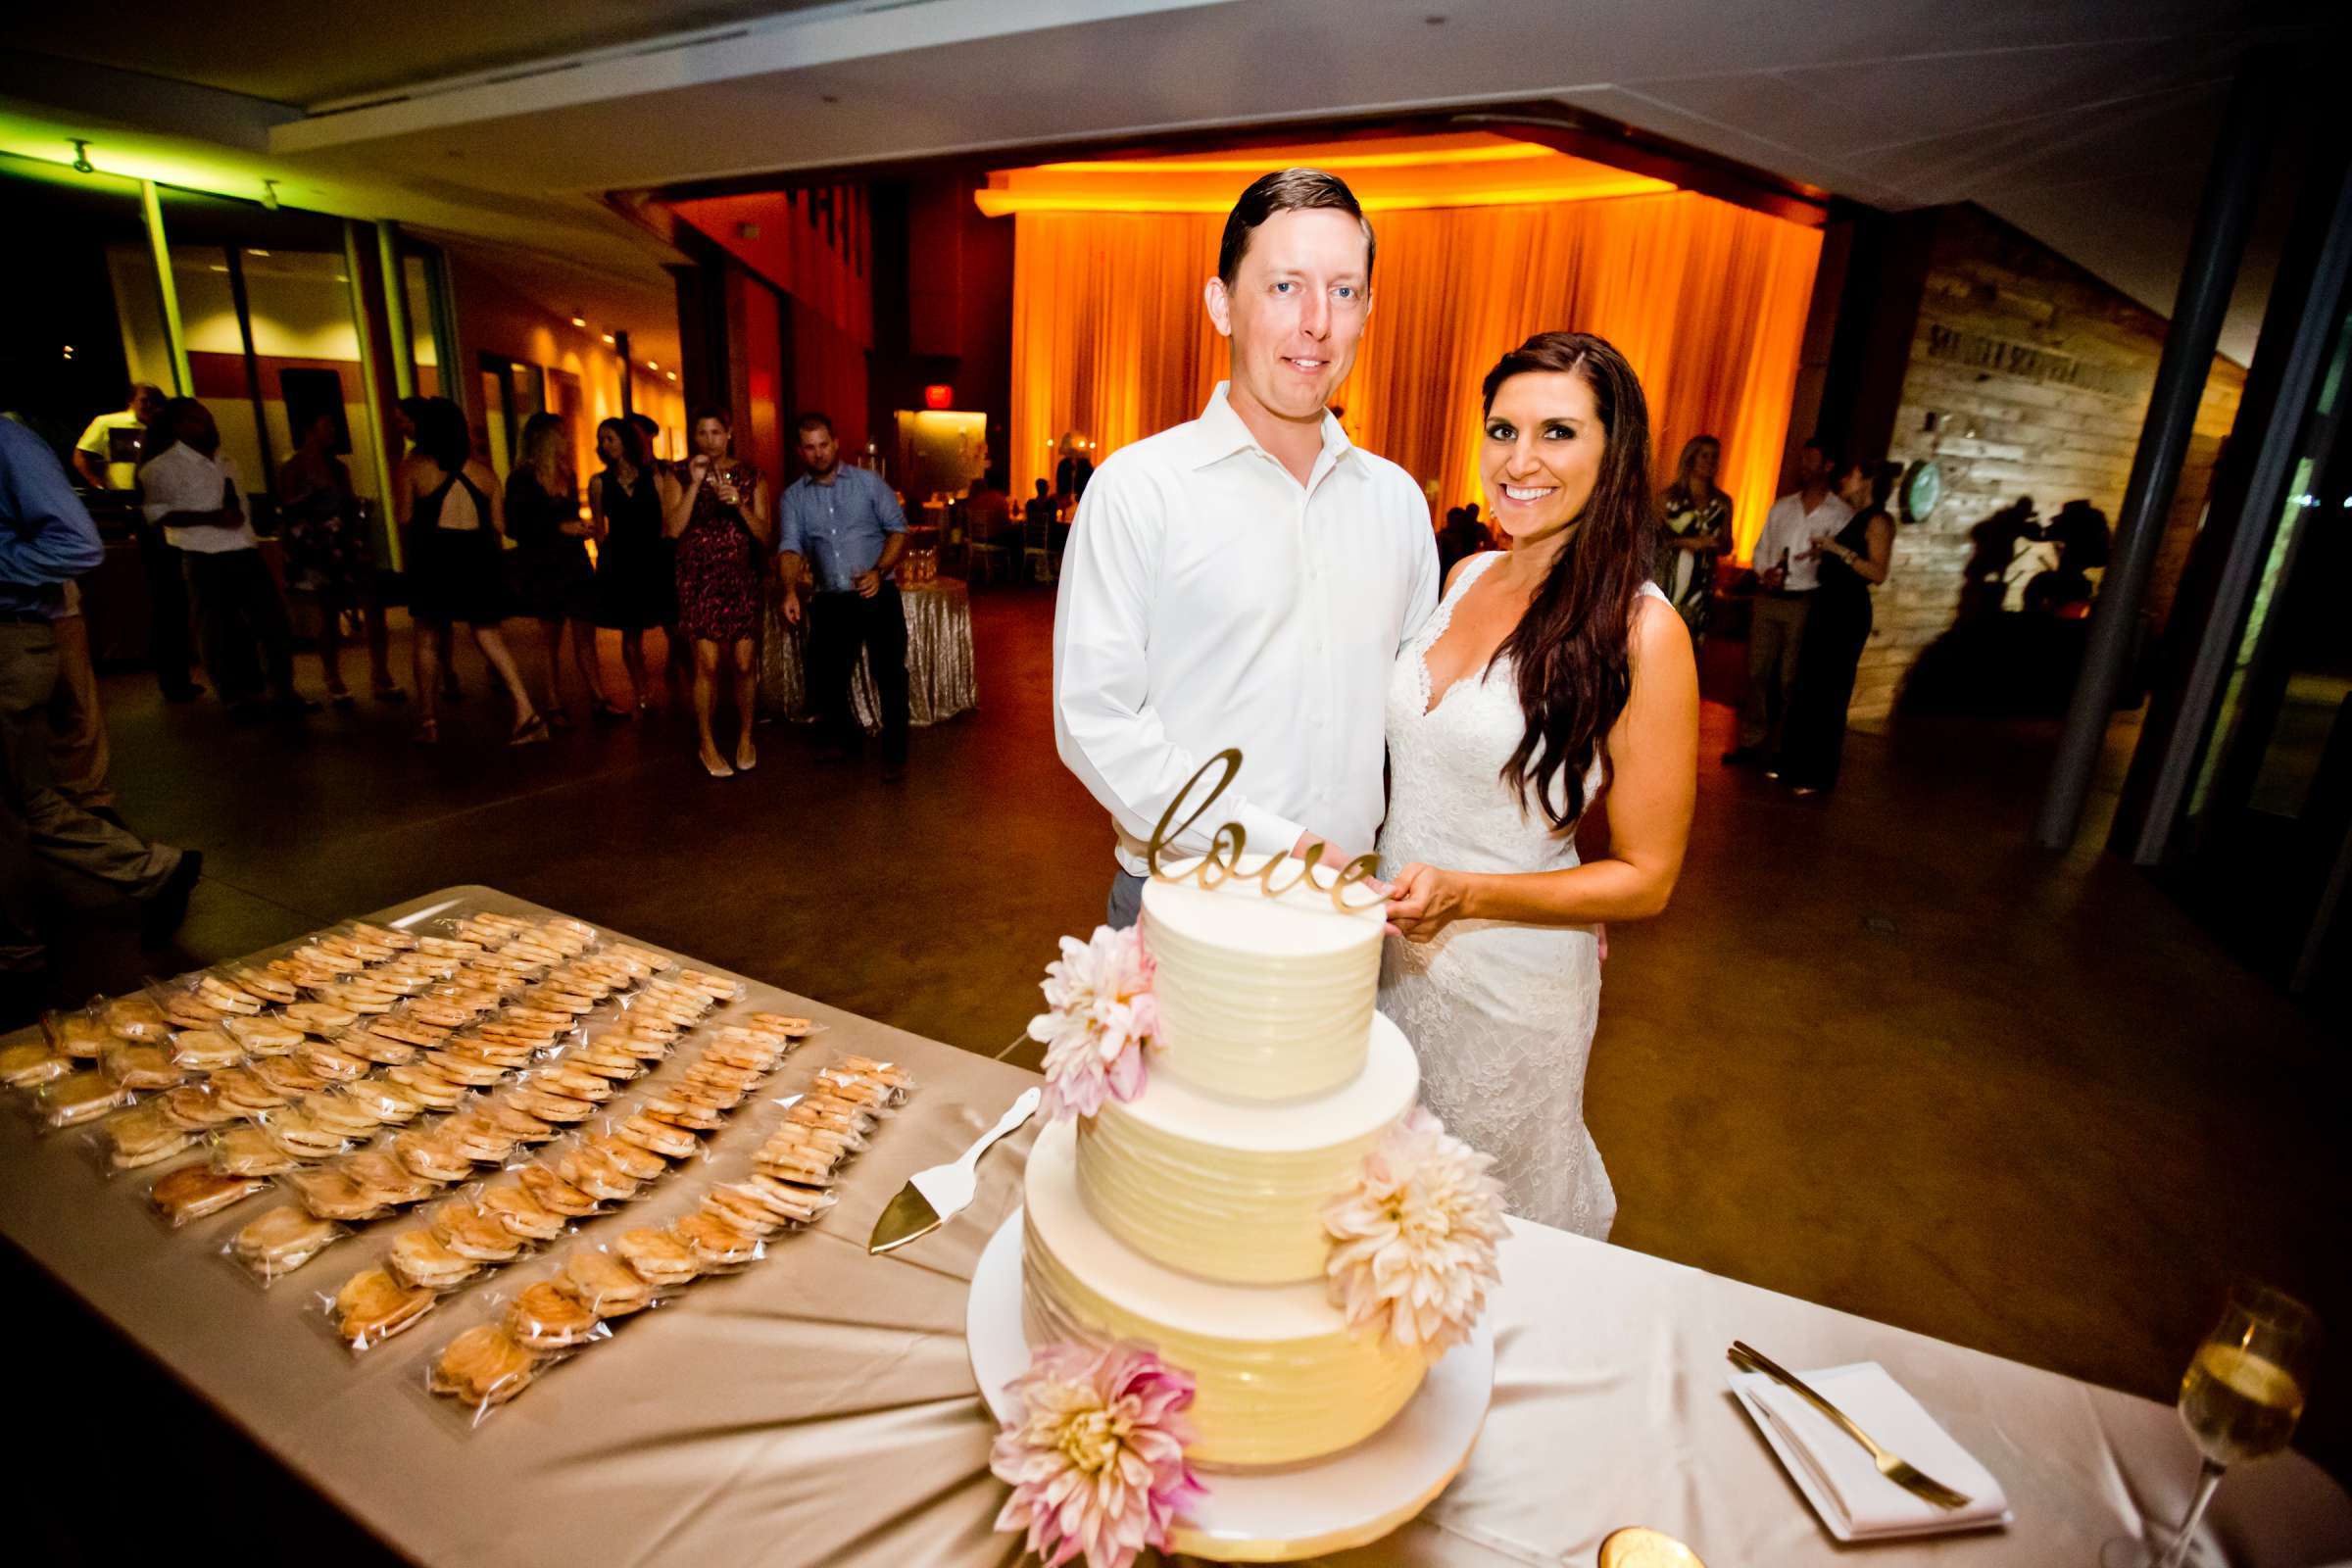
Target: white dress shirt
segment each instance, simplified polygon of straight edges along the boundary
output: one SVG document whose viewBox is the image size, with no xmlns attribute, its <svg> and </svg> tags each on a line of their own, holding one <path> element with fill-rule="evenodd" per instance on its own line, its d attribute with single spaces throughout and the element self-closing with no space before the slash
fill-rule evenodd
<svg viewBox="0 0 2352 1568">
<path fill-rule="evenodd" d="M 1818 555 L 1806 557 L 1816 537 L 1837 534 L 1854 516 L 1851 509 L 1834 494 L 1826 495 L 1820 505 L 1811 512 L 1805 511 L 1800 491 L 1780 498 L 1772 505 L 1750 560 L 1757 572 L 1779 564 L 1786 550 L 1789 562 L 1783 591 L 1807 593 L 1818 586 Z"/>
<path fill-rule="evenodd" d="M 1439 590 L 1435 543 L 1423 491 L 1399 466 L 1351 445 L 1334 417 L 1324 417 L 1321 450 L 1304 487 L 1250 434 L 1219 383 L 1200 417 L 1116 451 L 1095 473 L 1073 521 L 1058 589 L 1053 671 L 1058 755 L 1113 816 L 1121 867 L 1142 873 L 1149 837 L 1184 783 L 1219 751 L 1238 747 L 1245 760 L 1234 782 L 1174 849 L 1199 854 L 1223 822 L 1241 823 L 1253 853 L 1286 852 L 1309 829 L 1352 856 L 1370 851 L 1383 813 L 1384 691 L 1399 648 L 1433 610 Z M 1181 815 L 1201 802 L 1213 770 Z"/>
<path fill-rule="evenodd" d="M 234 462 L 219 455 L 207 457 L 180 441 L 141 466 L 138 476 L 144 513 L 150 522 L 159 522 L 173 512 L 212 512 L 220 510 L 238 479 Z M 167 542 L 187 553 L 212 554 L 258 547 L 258 539 L 251 525 L 251 507 L 240 486 L 233 491 L 244 519 L 238 526 L 166 527 Z"/>
</svg>

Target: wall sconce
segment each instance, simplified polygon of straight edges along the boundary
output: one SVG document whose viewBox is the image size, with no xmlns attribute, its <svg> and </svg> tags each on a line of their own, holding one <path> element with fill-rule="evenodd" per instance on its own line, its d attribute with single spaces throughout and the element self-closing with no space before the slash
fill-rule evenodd
<svg viewBox="0 0 2352 1568">
<path fill-rule="evenodd" d="M 71 139 L 71 143 L 75 149 L 75 157 L 72 165 L 74 172 L 85 174 L 95 172 L 94 167 L 87 156 L 88 141 L 84 139 Z"/>
</svg>

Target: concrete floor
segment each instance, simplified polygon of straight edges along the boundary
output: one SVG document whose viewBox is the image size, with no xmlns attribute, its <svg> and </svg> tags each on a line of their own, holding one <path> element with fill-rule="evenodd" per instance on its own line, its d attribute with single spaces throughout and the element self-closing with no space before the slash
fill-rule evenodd
<svg viewBox="0 0 2352 1568">
<path fill-rule="evenodd" d="M 2341 1046 L 2244 970 L 2134 870 L 2088 851 L 2059 858 L 2025 847 L 2052 735 L 2035 727 L 1951 720 L 1853 738 L 1845 786 L 1829 802 L 1795 803 L 1755 776 L 1717 768 L 1731 714 L 1709 704 L 1690 865 L 1667 916 L 1615 931 L 1587 1112 L 1620 1194 L 1619 1244 L 2070 1374 L 2167 1399 L 2230 1275 L 2248 1271 L 2303 1293 L 2339 1331 L 2352 1331 Z M 370 707 L 287 729 L 231 731 L 212 705 L 167 710 L 143 676 L 106 679 L 122 809 L 145 832 L 209 853 L 178 953 L 141 958 L 122 914 L 85 910 L 60 943 L 61 996 L 121 989 L 143 973 L 225 958 L 445 883 L 484 882 L 969 1050 L 1013 1054 L 1055 938 L 1097 922 L 1110 865 L 1102 816 L 1054 760 L 1047 706 L 1051 597 L 1001 589 L 974 604 L 982 710 L 917 735 L 907 781 L 813 763 L 807 732 L 765 727 L 759 772 L 721 783 L 701 774 L 679 714 L 512 753 L 479 658 L 461 653 L 469 700 L 447 714 L 438 751 L 407 744 L 408 710 Z M 2352 1382 L 2336 1354 L 2314 1392 L 2302 1446 L 2352 1473 Z"/>
</svg>

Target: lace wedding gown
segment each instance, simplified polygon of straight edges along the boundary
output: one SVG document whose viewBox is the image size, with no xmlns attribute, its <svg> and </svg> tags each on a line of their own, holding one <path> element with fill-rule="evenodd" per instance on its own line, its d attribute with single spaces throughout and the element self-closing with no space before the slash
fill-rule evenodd
<svg viewBox="0 0 2352 1568">
<path fill-rule="evenodd" d="M 1425 945 L 1389 938 L 1383 959 L 1378 1006 L 1412 1040 L 1420 1058 L 1424 1101 L 1454 1134 L 1491 1155 L 1511 1214 L 1604 1241 L 1615 1216 L 1616 1195 L 1582 1116 L 1585 1075 L 1597 1016 L 1601 975 L 1596 941 L 1591 927 L 1544 927 L 1457 918 Z M 1391 762 L 1391 799 L 1379 845 L 1382 876 L 1393 876 L 1408 861 L 1470 871 L 1519 873 L 1578 865 L 1574 842 L 1524 813 L 1499 775 L 1525 727 L 1508 656 L 1451 685 L 1432 710 L 1426 653 L 1442 637 L 1462 595 L 1501 555 L 1492 552 L 1473 560 L 1417 634 L 1401 650 L 1388 689 L 1386 724 Z M 1588 802 L 1600 781 L 1597 764 L 1586 780 Z"/>
</svg>

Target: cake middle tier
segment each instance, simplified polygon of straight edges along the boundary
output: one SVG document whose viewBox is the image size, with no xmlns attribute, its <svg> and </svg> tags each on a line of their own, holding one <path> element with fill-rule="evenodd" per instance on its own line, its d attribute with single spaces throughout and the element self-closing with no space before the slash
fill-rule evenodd
<svg viewBox="0 0 2352 1568">
<path fill-rule="evenodd" d="M 1212 1097 L 1178 1079 L 1156 1073 L 1135 1102 L 1105 1101 L 1098 1114 L 1077 1123 L 1076 1155 L 1080 1194 L 1102 1227 L 1148 1258 L 1204 1279 L 1247 1284 L 1285 1284 L 1321 1279 L 1331 1243 L 1322 1226 L 1321 1210 L 1351 1180 L 1365 1155 L 1412 1108 L 1419 1074 L 1413 1050 L 1394 1023 L 1375 1012 L 1361 1073 L 1329 1095 L 1294 1103 L 1236 1102 Z"/>
<path fill-rule="evenodd" d="M 1323 1457 L 1361 1442 L 1392 1419 L 1421 1384 L 1427 1367 L 1419 1351 L 1371 1333 L 1352 1334 L 1321 1284 L 1266 1287 L 1211 1283 L 1164 1268 L 1133 1251 L 1096 1222 L 1079 1196 L 1073 1128 L 1058 1121 L 1038 1135 L 1024 1178 L 1023 1313 L 1028 1342 L 1125 1343 L 1146 1346 L 1196 1382 L 1196 1399 L 1188 1413 L 1196 1435 L 1187 1454 L 1196 1465 L 1232 1468 L 1285 1465 Z"/>
<path fill-rule="evenodd" d="M 1327 892 L 1294 881 L 1280 897 L 1268 897 L 1255 877 L 1235 876 L 1208 890 L 1188 879 L 1148 881 L 1142 903 L 1143 939 L 1153 959 L 1160 1054 L 1152 1067 L 1229 1101 L 1292 1101 L 1329 1092 L 1353 1079 L 1361 1068 L 1378 981 L 1385 907 L 1375 899 L 1366 908 L 1342 911 Z M 1298 872 L 1279 867 L 1277 884 Z"/>
</svg>

